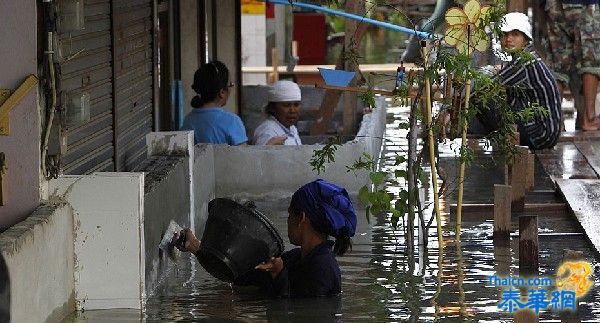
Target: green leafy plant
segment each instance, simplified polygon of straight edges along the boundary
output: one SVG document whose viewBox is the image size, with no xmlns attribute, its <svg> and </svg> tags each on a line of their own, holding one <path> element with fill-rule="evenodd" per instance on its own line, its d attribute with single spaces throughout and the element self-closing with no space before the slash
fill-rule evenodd
<svg viewBox="0 0 600 323">
<path fill-rule="evenodd" d="M 394 100 L 404 105 L 411 105 L 410 120 L 399 124 L 397 128 L 409 131 L 409 150 L 393 156 L 386 156 L 382 158 L 394 158 L 393 167 L 387 170 L 377 169 L 377 159 L 365 153 L 346 168 L 348 172 L 366 171 L 370 180 L 359 191 L 359 199 L 367 208 L 367 216 L 375 214 L 388 214 L 391 226 L 398 230 L 406 220 L 411 229 L 405 229 L 408 240 L 412 239 L 409 234 L 412 230 L 411 222 L 416 214 L 421 224 L 428 228 L 433 218 L 426 222 L 423 212 L 424 206 L 419 204 L 417 188 L 429 182 L 424 170 L 426 155 L 423 150 L 417 150 L 417 123 L 421 125 L 420 133 L 425 134 L 431 130 L 437 138 L 445 138 L 443 123 L 433 122 L 429 125 L 419 106 L 426 81 L 440 89 L 445 89 L 451 75 L 453 85 L 450 94 L 441 103 L 456 111 L 455 123 L 459 133 L 466 127 L 469 121 L 491 104 L 495 104 L 500 110 L 500 128 L 486 136 L 487 142 L 493 146 L 503 161 L 517 153 L 514 145 L 515 129 L 513 124 L 534 118 L 544 112 L 544 107 L 533 105 L 522 111 L 514 111 L 507 103 L 507 87 L 488 74 L 472 66 L 472 58 L 466 54 L 445 46 L 440 39 L 432 41 L 428 49 L 436 53 L 433 60 L 423 69 L 415 74 L 413 79 L 407 80 L 396 89 Z M 340 137 L 334 137 L 323 148 L 315 151 L 310 164 L 317 173 L 323 172 L 327 163 L 335 162 L 335 152 L 341 144 Z M 504 4 L 497 0 L 486 15 L 482 24 L 475 26 L 481 29 L 488 28 L 496 35 L 500 35 L 499 22 L 505 11 Z M 453 147 L 460 162 L 468 165 L 476 160 L 476 153 L 468 145 L 463 144 Z M 367 90 L 357 96 L 366 108 L 375 108 L 374 82 L 367 77 Z M 443 182 L 436 194 L 445 195 L 453 192 L 443 170 L 436 164 L 435 168 Z M 472 85 L 470 96 L 478 100 L 467 109 L 461 108 L 466 96 L 465 89 L 468 84 Z M 344 59 L 357 65 L 360 58 L 355 52 L 345 51 Z M 515 53 L 517 59 L 524 64 L 534 58 L 527 52 Z M 437 143 L 433 143 L 434 159 L 440 159 L 437 155 Z M 460 97 L 459 106 L 454 106 L 453 97 Z M 390 185 L 395 187 L 394 193 L 390 193 L 385 188 Z M 514 86 L 511 91 L 525 90 Z M 405 16 L 397 7 L 398 16 Z M 394 76 L 383 81 L 395 80 Z M 440 115 L 432 117 L 438 121 Z"/>
</svg>

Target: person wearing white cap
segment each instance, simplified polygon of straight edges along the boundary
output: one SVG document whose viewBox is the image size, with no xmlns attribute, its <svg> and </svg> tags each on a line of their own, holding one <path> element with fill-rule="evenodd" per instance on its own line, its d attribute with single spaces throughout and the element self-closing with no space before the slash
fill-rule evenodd
<svg viewBox="0 0 600 323">
<path fill-rule="evenodd" d="M 254 131 L 253 142 L 256 145 L 302 145 L 295 123 L 299 120 L 301 101 L 301 92 L 299 86 L 294 82 L 285 80 L 281 80 L 274 83 L 268 92 L 268 104 L 265 109 L 268 116 Z"/>
<path fill-rule="evenodd" d="M 518 112 L 535 105 L 545 110 L 539 111 L 530 119 L 525 121 L 519 120 L 517 124 L 521 144 L 528 146 L 532 149 L 544 149 L 554 147 L 558 141 L 561 129 L 561 99 L 556 80 L 552 72 L 533 50 L 531 43 L 533 39 L 531 25 L 528 18 L 524 13 L 514 12 L 505 15 L 500 28 L 503 33 L 501 40 L 501 44 L 504 51 L 512 56 L 512 60 L 504 65 L 493 78 L 506 88 L 506 105 L 516 112 Z M 498 130 L 501 126 L 502 119 L 500 117 L 501 107 L 491 99 L 486 102 L 479 100 L 477 91 L 471 97 L 473 105 L 478 107 L 477 119 L 484 128 L 484 133 L 488 133 Z M 487 89 L 481 88 L 478 93 Z M 474 125 L 475 119 L 470 124 Z"/>
<path fill-rule="evenodd" d="M 524 49 L 533 39 L 532 32 L 532 27 L 527 16 L 520 12 L 512 12 L 506 14 L 503 18 L 501 26 L 501 30 L 504 34 L 501 40 L 503 48 L 510 53 L 510 52 Z"/>
</svg>

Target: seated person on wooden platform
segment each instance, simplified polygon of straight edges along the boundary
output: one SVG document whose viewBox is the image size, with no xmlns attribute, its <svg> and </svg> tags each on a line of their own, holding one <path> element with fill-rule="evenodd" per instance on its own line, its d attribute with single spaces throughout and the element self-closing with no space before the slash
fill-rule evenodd
<svg viewBox="0 0 600 323">
<path fill-rule="evenodd" d="M 253 143 L 256 145 L 301 145 L 302 143 L 295 125 L 299 118 L 301 103 L 301 92 L 299 86 L 291 81 L 284 80 L 275 82 L 268 92 L 268 104 L 264 111 L 269 115 L 254 131 Z"/>
<path fill-rule="evenodd" d="M 503 35 L 501 39 L 502 49 L 512 56 L 512 60 L 501 67 L 501 69 L 491 77 L 506 87 L 506 97 L 508 106 L 515 112 L 522 111 L 528 107 L 537 106 L 545 111 L 538 111 L 526 121 L 517 121 L 517 125 L 520 136 L 520 143 L 533 149 L 545 149 L 555 147 L 561 131 L 561 99 L 556 80 L 548 67 L 533 50 L 532 41 L 532 28 L 527 16 L 522 13 L 513 12 L 505 15 L 501 28 Z M 478 108 L 477 120 L 471 120 L 470 133 L 477 134 L 487 134 L 499 129 L 502 121 L 500 107 L 489 100 L 484 105 L 475 94 L 471 98 L 471 104 Z M 526 52 L 530 55 L 522 55 Z"/>
</svg>

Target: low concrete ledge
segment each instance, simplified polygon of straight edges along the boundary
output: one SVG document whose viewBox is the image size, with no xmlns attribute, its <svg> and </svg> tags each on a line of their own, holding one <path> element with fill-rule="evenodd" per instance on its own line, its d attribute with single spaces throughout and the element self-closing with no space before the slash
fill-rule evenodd
<svg viewBox="0 0 600 323">
<path fill-rule="evenodd" d="M 378 159 L 381 149 L 382 140 L 385 129 L 385 120 L 386 110 L 383 98 L 378 98 L 378 107 L 371 113 L 364 115 L 358 134 L 353 140 L 345 143 L 339 147 L 335 154 L 335 162 L 326 165 L 323 173 L 319 174 L 312 170 L 309 162 L 316 149 L 321 149 L 324 145 L 276 146 L 234 146 L 218 145 L 214 146 L 215 189 L 217 196 L 225 196 L 240 195 L 250 198 L 263 197 L 267 195 L 281 196 L 294 191 L 302 185 L 317 178 L 324 178 L 345 187 L 349 193 L 356 194 L 361 187 L 369 182 L 368 171 L 347 172 L 346 166 L 350 165 L 365 152 Z"/>
<path fill-rule="evenodd" d="M 51 204 L 38 207 L 29 217 L 6 230 L 0 234 L 0 251 L 5 260 L 9 272 L 10 286 L 10 306 L 11 322 L 33 322 L 56 321 L 67 315 L 75 309 L 74 289 L 73 242 L 73 220 L 71 208 L 64 204 Z"/>
<path fill-rule="evenodd" d="M 215 183 L 217 180 L 215 176 L 215 146 L 208 144 L 199 144 L 194 147 L 193 180 L 195 198 L 194 196 L 195 218 L 192 227 L 200 237 L 204 231 L 204 225 L 208 216 L 208 202 L 215 198 Z"/>
<path fill-rule="evenodd" d="M 145 303 L 145 260 L 144 225 L 144 173 L 95 173 L 91 175 L 76 175 L 62 176 L 49 182 L 50 200 L 66 201 L 73 210 L 71 227 L 64 225 L 63 229 L 72 232 L 73 236 L 70 242 L 74 247 L 74 255 L 75 297 L 77 310 L 121 308 L 142 309 Z M 69 257 L 73 260 L 73 251 Z"/>
<path fill-rule="evenodd" d="M 158 246 L 171 219 L 184 227 L 190 227 L 190 182 L 188 156 L 165 156 L 159 155 L 150 157 L 135 170 L 145 173 L 144 214 L 144 220 L 146 224 L 144 228 L 146 289 L 147 295 L 152 295 L 161 277 L 170 271 L 173 263 L 159 250 Z"/>
</svg>

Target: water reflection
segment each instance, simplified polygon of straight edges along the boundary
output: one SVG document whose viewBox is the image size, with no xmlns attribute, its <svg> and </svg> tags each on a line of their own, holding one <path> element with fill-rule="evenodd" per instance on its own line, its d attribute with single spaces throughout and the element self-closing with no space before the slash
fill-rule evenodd
<svg viewBox="0 0 600 323">
<path fill-rule="evenodd" d="M 429 249 L 418 246 L 414 260 L 405 254 L 405 244 L 403 231 L 392 229 L 385 216 L 372 217 L 370 224 L 366 219 L 364 210 L 359 210 L 359 224 L 352 251 L 338 259 L 342 272 L 342 293 L 339 297 L 298 300 L 269 299 L 252 289 L 234 288 L 209 276 L 192 258 L 184 259 L 177 269 L 171 272 L 154 296 L 149 299 L 141 320 L 139 311 L 87 311 L 71 321 L 86 321 L 91 317 L 98 321 L 160 321 L 327 322 L 384 322 L 388 321 L 433 322 L 473 321 L 504 322 L 513 320 L 512 315 L 499 311 L 500 288 L 490 286 L 488 277 L 492 275 L 505 276 L 516 276 L 518 260 L 515 255 L 518 249 L 518 239 L 512 239 L 504 244 L 494 244 L 492 236 L 493 224 L 481 218 L 465 217 L 462 226 L 461 241 L 454 241 L 453 221 L 448 213 L 444 213 L 444 243 L 439 250 L 435 228 L 426 233 Z M 552 275 L 562 260 L 562 250 L 567 247 L 584 253 L 594 269 L 595 287 L 581 300 L 577 317 L 562 317 L 557 313 L 541 312 L 541 321 L 564 321 L 574 320 L 600 322 L 600 267 L 590 246 L 583 236 L 571 235 L 540 236 L 540 275 Z M 257 201 L 257 207 L 265 212 L 281 232 L 285 232 L 288 201 Z M 577 231 L 577 225 L 569 216 L 553 215 L 539 222 L 556 233 Z M 393 147 L 386 147 L 386 152 L 403 149 L 405 134 L 392 125 L 405 116 L 405 110 L 393 107 L 389 126 L 397 144 Z M 470 180 L 486 183 L 495 180 L 487 178 L 485 172 L 469 170 Z M 481 191 L 466 191 L 466 197 L 472 199 Z M 442 201 L 448 206 L 451 200 Z"/>
</svg>

